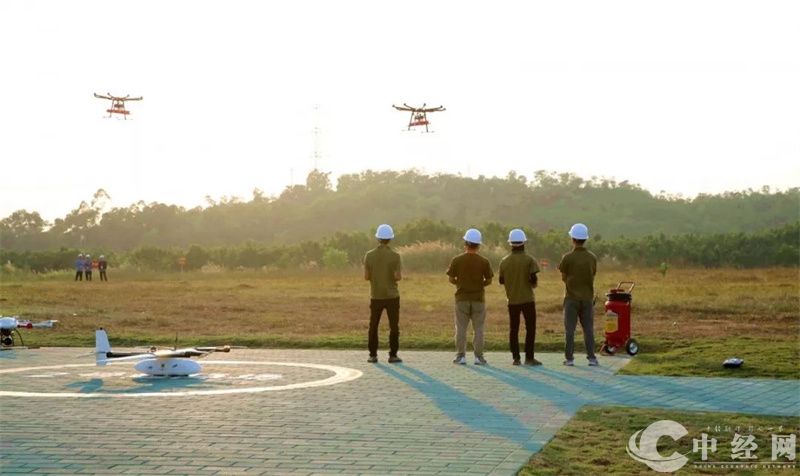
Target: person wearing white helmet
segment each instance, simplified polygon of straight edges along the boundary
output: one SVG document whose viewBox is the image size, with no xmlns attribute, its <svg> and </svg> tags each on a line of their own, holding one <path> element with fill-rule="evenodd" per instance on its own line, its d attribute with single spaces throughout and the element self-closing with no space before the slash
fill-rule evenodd
<svg viewBox="0 0 800 476">
<path fill-rule="evenodd" d="M 527 238 L 523 230 L 519 229 L 510 230 L 508 241 L 511 246 L 511 253 L 504 257 L 501 261 L 498 274 L 500 284 L 504 286 L 508 302 L 508 310 L 510 322 L 509 347 L 513 358 L 512 365 L 521 365 L 519 340 L 520 314 L 524 317 L 526 330 L 525 345 L 525 365 L 542 365 L 534 356 L 534 349 L 536 333 L 536 314 L 534 290 L 538 283 L 537 274 L 540 270 L 538 263 L 534 258 L 525 252 L 525 245 Z"/>
<path fill-rule="evenodd" d="M 104 255 L 100 255 L 99 258 L 98 263 L 98 267 L 100 279 L 102 281 L 108 281 L 107 278 L 107 261 Z"/>
<path fill-rule="evenodd" d="M 91 258 L 91 255 L 87 254 L 86 254 L 84 258 L 84 272 L 86 279 L 86 281 L 91 281 L 92 279 L 93 262 Z"/>
<path fill-rule="evenodd" d="M 368 345 L 369 355 L 368 362 L 377 364 L 378 336 L 379 321 L 385 308 L 390 328 L 388 363 L 401 363 L 402 359 L 397 355 L 399 346 L 399 314 L 400 296 L 397 282 L 402 279 L 402 262 L 399 254 L 388 246 L 394 235 L 392 227 L 387 224 L 381 224 L 377 229 L 375 236 L 379 242 L 378 246 L 366 253 L 364 260 L 364 278 L 370 282 L 370 321 L 368 335 Z"/>
<path fill-rule="evenodd" d="M 77 257 L 74 265 L 76 270 L 75 281 L 83 280 L 84 262 L 84 257 L 81 252 Z"/>
<path fill-rule="evenodd" d="M 449 281 L 456 286 L 455 299 L 455 339 L 457 355 L 453 362 L 457 364 L 466 364 L 466 339 L 468 325 L 472 322 L 474 337 L 473 341 L 474 361 L 475 365 L 483 365 L 487 363 L 483 355 L 484 345 L 484 328 L 486 316 L 485 295 L 484 288 L 490 284 L 493 277 L 493 272 L 489 261 L 478 253 L 483 238 L 479 230 L 472 228 L 467 230 L 463 238 L 465 252 L 453 258 L 446 273 L 449 277 Z"/>
<path fill-rule="evenodd" d="M 564 365 L 570 366 L 574 365 L 574 336 L 577 325 L 579 321 L 583 331 L 587 357 L 590 367 L 599 365 L 595 353 L 593 322 L 594 289 L 593 285 L 597 267 L 597 257 L 583 246 L 589 237 L 587 226 L 581 223 L 577 223 L 572 226 L 569 233 L 573 246 L 573 250 L 563 256 L 558 266 L 565 284 L 565 295 L 563 304 L 565 329 L 565 358 Z"/>
</svg>

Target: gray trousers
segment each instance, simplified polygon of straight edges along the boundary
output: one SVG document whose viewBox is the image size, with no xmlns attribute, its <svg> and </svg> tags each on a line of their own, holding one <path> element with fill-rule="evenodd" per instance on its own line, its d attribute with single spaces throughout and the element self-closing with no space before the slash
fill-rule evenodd
<svg viewBox="0 0 800 476">
<path fill-rule="evenodd" d="M 595 345 L 593 331 L 593 300 L 578 300 L 565 297 L 563 306 L 564 312 L 564 321 L 566 337 L 565 356 L 567 360 L 573 360 L 574 356 L 574 337 L 578 321 L 580 321 L 584 336 L 584 342 L 588 359 L 595 359 L 595 354 L 594 349 Z"/>
<path fill-rule="evenodd" d="M 472 323 L 474 333 L 473 348 L 475 356 L 482 356 L 484 347 L 484 327 L 486 315 L 486 307 L 484 302 L 478 301 L 456 301 L 455 306 L 455 336 L 456 350 L 458 355 L 466 355 L 466 348 L 467 330 L 470 320 Z"/>
</svg>

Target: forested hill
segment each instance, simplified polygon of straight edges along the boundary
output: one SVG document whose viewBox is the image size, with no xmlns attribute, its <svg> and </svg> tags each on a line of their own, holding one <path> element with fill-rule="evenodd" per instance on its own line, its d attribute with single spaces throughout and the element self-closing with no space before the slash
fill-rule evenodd
<svg viewBox="0 0 800 476">
<path fill-rule="evenodd" d="M 690 200 L 678 197 L 656 196 L 636 185 L 605 179 L 586 179 L 573 175 L 539 171 L 530 178 L 511 172 L 506 178 L 468 178 L 451 175 L 427 175 L 412 171 L 370 171 L 340 177 L 335 187 L 326 173 L 312 170 L 304 184 L 287 187 L 278 197 L 268 197 L 256 190 L 250 199 L 225 199 L 192 209 L 158 203 L 137 203 L 125 208 L 104 209 L 107 194 L 100 189 L 89 203 L 83 203 L 63 218 L 47 224 L 36 211 L 18 211 L 0 221 L 0 246 L 7 250 L 44 249 L 63 247 L 100 247 L 113 250 L 127 250 L 141 245 L 170 246 L 234 244 L 249 240 L 265 243 L 281 244 L 320 239 L 337 232 L 364 231 L 384 222 L 398 225 L 425 218 L 463 228 L 493 222 L 516 225 L 543 232 L 553 229 L 566 231 L 573 222 L 585 222 L 594 234 L 605 238 L 634 237 L 657 234 L 673 235 L 742 232 L 748 233 L 782 226 L 800 220 L 800 188 L 777 192 L 767 190 L 732 192 L 719 195 L 702 195 Z"/>
</svg>

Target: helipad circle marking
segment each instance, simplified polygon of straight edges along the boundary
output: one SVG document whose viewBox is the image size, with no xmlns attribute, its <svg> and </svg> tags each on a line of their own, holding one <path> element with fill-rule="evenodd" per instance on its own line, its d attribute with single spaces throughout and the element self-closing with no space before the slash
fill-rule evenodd
<svg viewBox="0 0 800 476">
<path fill-rule="evenodd" d="M 65 392 L 36 392 L 0 391 L 0 397 L 64 398 L 124 398 L 157 397 L 202 396 L 278 391 L 334 385 L 354 380 L 362 376 L 363 372 L 350 368 L 330 365 L 288 362 L 240 361 L 207 361 L 203 363 L 218 365 L 262 365 L 311 368 L 333 372 L 333 376 L 324 379 L 278 386 L 252 387 L 237 389 L 207 390 L 195 390 L 168 392 L 116 393 L 87 393 Z M 64 364 L 62 365 L 27 367 L 0 370 L 0 375 L 37 370 L 51 370 L 68 368 L 95 367 L 97 364 Z M 114 365 L 125 365 L 120 362 Z"/>
</svg>

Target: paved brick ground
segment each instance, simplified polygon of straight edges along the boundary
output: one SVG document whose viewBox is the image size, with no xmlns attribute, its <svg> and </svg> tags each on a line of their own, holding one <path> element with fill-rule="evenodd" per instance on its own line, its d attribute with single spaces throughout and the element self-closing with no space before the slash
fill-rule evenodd
<svg viewBox="0 0 800 476">
<path fill-rule="evenodd" d="M 488 354 L 490 367 L 452 365 L 452 354 L 439 352 L 403 352 L 403 365 L 366 364 L 364 351 L 241 350 L 217 359 L 244 363 L 204 363 L 205 379 L 137 379 L 131 365 L 66 367 L 86 362 L 86 349 L 43 349 L 0 353 L 0 410 L 3 416 L 0 437 L 0 469 L 2 473 L 103 474 L 514 474 L 586 403 L 782 415 L 800 415 L 800 381 L 788 381 L 617 376 L 614 372 L 627 362 L 622 358 L 601 358 L 602 368 L 590 368 L 581 360 L 575 368 L 562 367 L 559 355 L 542 353 L 543 368 L 512 367 L 507 354 Z M 362 377 L 335 385 L 258 393 L 132 398 L 126 396 L 281 386 L 323 380 L 334 375 L 330 370 L 304 367 L 267 365 L 262 362 L 307 363 L 334 365 L 363 371 Z M 9 391 L 77 394 L 120 398 L 51 398 L 8 396 Z"/>
</svg>

